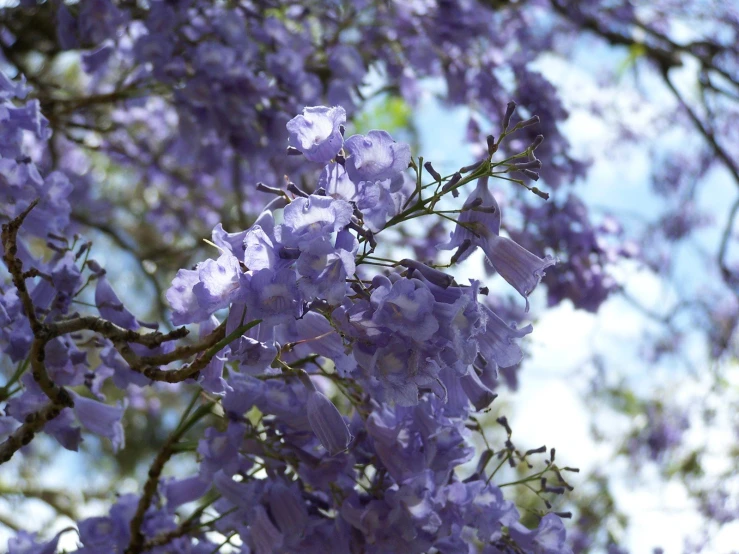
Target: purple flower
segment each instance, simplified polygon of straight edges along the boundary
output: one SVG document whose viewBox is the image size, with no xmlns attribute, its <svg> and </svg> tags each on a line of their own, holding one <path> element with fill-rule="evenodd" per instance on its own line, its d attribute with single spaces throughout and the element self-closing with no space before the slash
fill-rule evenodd
<svg viewBox="0 0 739 554">
<path fill-rule="evenodd" d="M 537 554 L 572 554 L 572 550 L 565 544 L 566 538 L 566 532 L 563 524 L 560 518 L 553 513 L 549 513 L 542 518 L 537 529 L 533 530 L 528 529 L 518 522 L 512 522 L 509 527 L 509 534 L 516 542 L 519 546 L 527 551 L 531 551 Z"/>
<path fill-rule="evenodd" d="M 243 425 L 234 422 L 230 422 L 225 432 L 220 432 L 212 427 L 208 428 L 199 442 L 197 451 L 201 459 L 200 470 L 199 474 L 202 479 L 210 482 L 215 474 L 219 472 L 232 475 L 238 471 L 249 469 L 250 462 L 242 457 L 239 451 L 242 444 L 245 430 Z"/>
<path fill-rule="evenodd" d="M 202 321 L 208 318 L 211 314 L 205 309 L 200 307 L 193 289 L 199 282 L 198 270 L 194 270 L 180 269 L 173 280 L 172 285 L 166 292 L 165 296 L 173 310 L 172 321 L 175 325 L 180 325 Z"/>
<path fill-rule="evenodd" d="M 106 278 L 104 276 L 98 278 L 95 292 L 95 303 L 102 317 L 125 329 L 135 330 L 139 328 L 139 324 L 135 317 L 123 305 Z"/>
<path fill-rule="evenodd" d="M 353 210 L 350 204 L 343 200 L 336 200 L 331 197 L 312 195 L 307 198 L 297 198 L 284 208 L 283 214 L 284 224 L 277 227 L 277 235 L 280 242 L 288 246 L 296 246 L 302 248 L 314 241 L 324 238 L 328 235 L 345 227 L 351 220 Z"/>
<path fill-rule="evenodd" d="M 91 432 L 105 438 L 110 438 L 114 451 L 117 451 L 125 446 L 125 437 L 121 421 L 126 406 L 124 402 L 117 407 L 110 406 L 74 393 L 74 410 L 75 414 L 84 427 Z"/>
<path fill-rule="evenodd" d="M 314 390 L 309 392 L 307 403 L 307 415 L 311 428 L 329 454 L 333 456 L 346 450 L 353 438 L 341 414 L 331 401 L 321 392 Z"/>
<path fill-rule="evenodd" d="M 498 273 L 517 291 L 526 299 L 526 312 L 529 308 L 528 296 L 536 287 L 544 275 L 544 270 L 548 267 L 556 264 L 557 260 L 548 255 L 543 259 L 533 254 L 512 240 L 506 237 L 492 236 L 484 250 L 488 259 Z"/>
<path fill-rule="evenodd" d="M 285 342 L 295 342 L 294 354 L 298 357 L 302 357 L 315 353 L 332 360 L 339 374 L 344 377 L 350 374 L 356 369 L 357 363 L 339 334 L 327 318 L 313 311 L 305 313 L 303 317 L 295 322 L 295 334 L 286 339 Z"/>
<path fill-rule="evenodd" d="M 265 325 L 288 322 L 299 316 L 300 306 L 298 301 L 299 293 L 296 283 L 296 276 L 295 271 L 288 269 L 283 269 L 275 272 L 269 269 L 262 269 L 252 275 L 247 296 L 247 312 L 250 319 L 262 319 Z"/>
<path fill-rule="evenodd" d="M 470 367 L 467 373 L 460 378 L 462 388 L 465 393 L 476 410 L 482 410 L 488 407 L 493 401 L 498 396 L 494 393 L 481 382 L 474 368 Z"/>
<path fill-rule="evenodd" d="M 63 531 L 59 533 L 50 541 L 41 543 L 37 542 L 37 533 L 31 533 L 21 530 L 17 535 L 8 541 L 8 554 L 55 554 L 59 538 Z"/>
<path fill-rule="evenodd" d="M 270 488 L 268 497 L 269 509 L 272 516 L 281 532 L 287 535 L 299 535 L 303 533 L 309 520 L 307 510 L 304 502 L 301 497 L 300 492 L 292 486 L 288 486 L 277 480 Z"/>
<path fill-rule="evenodd" d="M 508 326 L 500 317 L 484 305 L 482 307 L 485 328 L 476 337 L 479 351 L 488 363 L 504 368 L 516 365 L 523 359 L 523 353 L 520 348 L 514 341 L 523 337 L 533 331 L 533 327 L 528 325 L 520 329 Z"/>
<path fill-rule="evenodd" d="M 423 351 L 416 345 L 412 345 L 398 338 L 392 338 L 388 345 L 376 349 L 370 361 L 369 369 L 373 375 L 379 382 L 385 394 L 385 400 L 403 406 L 412 406 L 418 404 L 419 398 L 419 388 L 428 388 L 442 398 L 446 397 L 446 391 L 437 376 L 440 367 L 434 360 L 425 356 Z"/>
<path fill-rule="evenodd" d="M 365 67 L 361 56 L 357 50 L 351 46 L 344 44 L 339 44 L 331 50 L 328 59 L 328 64 L 335 78 L 346 78 L 356 83 L 360 83 L 366 72 Z"/>
<path fill-rule="evenodd" d="M 282 547 L 284 538 L 279 529 L 277 529 L 270 519 L 265 509 L 262 505 L 258 504 L 253 510 L 250 521 L 249 534 L 250 541 L 254 546 L 256 554 L 271 554 Z"/>
<path fill-rule="evenodd" d="M 44 431 L 55 438 L 61 446 L 70 451 L 78 451 L 79 445 L 82 441 L 81 430 L 78 426 L 73 426 L 75 419 L 71 408 L 64 408 L 58 416 L 46 424 Z"/>
<path fill-rule="evenodd" d="M 248 279 L 241 269 L 238 259 L 229 252 L 225 250 L 217 260 L 208 259 L 197 266 L 199 282 L 193 286 L 193 293 L 200 308 L 204 310 L 210 314 L 227 306 L 245 292 Z"/>
<path fill-rule="evenodd" d="M 270 269 L 277 270 L 288 266 L 294 261 L 291 259 L 285 259 L 281 258 L 280 253 L 281 246 L 274 237 L 273 233 L 265 231 L 260 225 L 255 225 L 247 231 L 243 241 L 244 247 L 244 263 L 249 270 L 256 271 L 263 269 Z"/>
<path fill-rule="evenodd" d="M 475 529 L 480 540 L 486 542 L 499 539 L 502 525 L 510 527 L 518 522 L 519 514 L 513 502 L 505 500 L 502 491 L 497 487 L 491 484 L 486 484 L 482 481 L 474 481 L 469 486 L 474 498 L 467 515 L 467 524 Z"/>
<path fill-rule="evenodd" d="M 336 247 L 332 246 L 328 240 L 314 241 L 302 251 L 297 261 L 296 268 L 299 274 L 298 285 L 306 301 L 318 298 L 322 298 L 332 305 L 338 305 L 343 299 L 347 291 L 346 277 L 355 273 L 355 260 L 354 255 L 358 247 L 358 243 L 355 237 L 347 231 L 340 231 L 336 241 Z"/>
<path fill-rule="evenodd" d="M 411 339 L 420 342 L 430 339 L 439 328 L 438 322 L 432 313 L 435 301 L 433 296 L 424 283 L 416 279 L 409 279 L 401 278 L 391 285 L 389 281 L 376 288 L 371 297 L 371 303 L 377 307 L 373 318 L 374 322 Z"/>
<path fill-rule="evenodd" d="M 173 309 L 172 321 L 176 325 L 203 321 L 216 311 L 226 307 L 246 294 L 248 281 L 248 277 L 242 270 L 238 260 L 230 251 L 223 251 L 221 255 L 217 260 L 209 259 L 197 265 L 195 270 L 180 269 L 166 293 L 166 297 Z"/>
<path fill-rule="evenodd" d="M 0 71 L 0 101 L 4 101 L 13 98 L 24 99 L 30 90 L 23 75 L 19 75 L 17 81 L 12 80 L 4 73 Z"/>
<path fill-rule="evenodd" d="M 442 249 L 447 250 L 458 248 L 468 239 L 472 247 L 485 246 L 490 238 L 499 234 L 501 223 L 501 217 L 499 205 L 488 189 L 488 176 L 478 180 L 475 190 L 467 199 L 463 205 L 462 212 L 448 242 L 438 247 Z M 468 248 L 456 258 L 460 262 L 464 260 L 473 252 L 475 248 Z"/>
<path fill-rule="evenodd" d="M 317 106 L 304 108 L 302 114 L 295 117 L 287 123 L 287 129 L 289 133 L 289 143 L 303 153 L 308 160 L 318 163 L 326 163 L 336 156 L 343 144 L 343 138 L 339 127 L 346 122 L 346 112 L 341 106 L 333 107 Z"/>
<path fill-rule="evenodd" d="M 171 511 L 182 505 L 196 500 L 201 497 L 207 492 L 211 485 L 210 481 L 202 479 L 199 475 L 183 479 L 171 479 L 164 483 L 163 487 L 164 491 L 164 495 L 167 500 L 167 506 Z"/>
<path fill-rule="evenodd" d="M 459 248 L 465 241 L 469 241 L 472 247 L 460 253 L 458 257 L 460 261 L 468 257 L 474 248 L 481 247 L 489 261 L 497 272 L 526 299 L 526 312 L 529 308 L 528 297 L 542 279 L 546 268 L 557 263 L 557 260 L 549 256 L 543 259 L 538 257 L 508 238 L 499 236 L 501 219 L 499 206 L 488 189 L 488 177 L 479 179 L 474 191 L 465 202 L 462 213 L 448 243 L 439 247 L 445 249 Z"/>
<path fill-rule="evenodd" d="M 346 171 L 352 181 L 358 184 L 363 181 L 375 181 L 391 179 L 407 168 L 411 158 L 410 147 L 407 143 L 396 143 L 386 131 L 371 130 L 366 136 L 360 135 L 355 135 L 347 139 L 344 146 L 350 155 L 346 161 Z"/>
</svg>

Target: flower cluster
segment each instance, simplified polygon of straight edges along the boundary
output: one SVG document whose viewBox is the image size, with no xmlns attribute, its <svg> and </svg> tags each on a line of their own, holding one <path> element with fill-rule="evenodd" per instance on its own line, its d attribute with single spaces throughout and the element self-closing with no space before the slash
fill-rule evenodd
<svg viewBox="0 0 739 554">
<path fill-rule="evenodd" d="M 324 165 L 317 189 L 309 195 L 291 182 L 284 190 L 263 185 L 261 189 L 275 195 L 248 229 L 229 233 L 218 223 L 209 241 L 219 254 L 177 274 L 166 293 L 174 325 L 199 324 L 201 340 L 196 345 L 175 347 L 171 341 L 187 333 L 184 327 L 167 334 L 140 332 L 146 326 L 123 305 L 99 265 L 86 256 L 90 247 L 59 246 L 49 267 L 29 255 L 15 257 L 41 203 L 12 196 L 19 210 L 8 214 L 3 230 L 6 263 L 16 286 L 3 294 L 3 311 L 20 323 L 3 326 L 2 345 L 19 363 L 18 391 L 10 392 L 2 428 L 8 437 L 2 446 L 10 457 L 27 435 L 43 430 L 68 449 L 78 449 L 83 429 L 110 440 L 114 450 L 126 445 L 121 420 L 125 407 L 151 382 L 196 382 L 211 401 L 187 413 L 153 463 L 143 495 L 121 495 L 108 514 L 79 522 L 80 552 L 209 552 L 218 547 L 199 527 L 241 539 L 243 552 L 324 551 L 408 552 L 459 552 L 481 543 L 487 552 L 569 552 L 561 518 L 546 511 L 535 529 L 522 526 L 518 509 L 491 480 L 491 450 L 481 457 L 475 472 L 463 480 L 459 469 L 474 458 L 469 418 L 494 402 L 499 369 L 517 365 L 524 355 L 517 342 L 533 329 L 506 324 L 484 300 L 488 290 L 475 280 L 461 285 L 450 273 L 412 259 L 388 260 L 374 254 L 381 236 L 413 216 L 434 215 L 439 198 L 476 181 L 476 186 L 460 210 L 446 249 L 456 249 L 451 262 L 466 258 L 478 245 L 502 277 L 526 299 L 554 260 L 537 256 L 500 234 L 500 209 L 488 188 L 493 155 L 446 178 L 427 165 L 438 191 L 429 197 L 419 169 L 413 180 L 406 169 L 418 166 L 408 146 L 377 130 L 344 139 L 345 111 L 340 107 L 310 107 L 288 122 L 290 151 Z M 197 442 L 198 472 L 179 479 L 160 479 L 162 469 L 183 434 L 218 405 L 222 416 Z M 84 272 L 95 285 L 94 300 L 100 319 L 72 313 L 71 303 L 85 287 Z M 196 500 L 217 514 L 211 523 L 204 519 L 182 530 L 177 509 Z M 9 543 L 10 553 L 53 551 L 60 537 L 44 542 L 29 534 L 20 534 Z M 106 379 L 127 394 L 114 406 L 102 391 Z M 496 454 L 513 464 L 527 459 L 511 444 Z M 553 471 L 564 484 L 552 454 L 544 471 Z M 48 218 L 34 234 L 55 230 Z M 87 356 L 90 344 L 96 349 L 97 368 Z M 49 273 L 46 277 L 21 270 L 31 266 Z M 543 488 L 542 493 L 562 494 L 564 487 Z M 195 355 L 195 359 L 174 368 L 167 365 Z M 39 277 L 26 289 L 25 279 Z M 38 199 L 43 188 L 28 193 Z M 91 341 L 79 333 L 95 332 Z"/>
</svg>

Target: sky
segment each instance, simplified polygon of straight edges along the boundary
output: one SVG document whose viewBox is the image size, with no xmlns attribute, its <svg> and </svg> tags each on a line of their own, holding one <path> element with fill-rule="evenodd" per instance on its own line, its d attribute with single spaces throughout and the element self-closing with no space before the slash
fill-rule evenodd
<svg viewBox="0 0 739 554">
<path fill-rule="evenodd" d="M 595 442 L 590 429 L 594 421 L 592 408 L 584 400 L 588 390 L 587 362 L 595 351 L 605 357 L 639 392 L 680 385 L 695 392 L 709 387 L 705 350 L 699 341 L 692 342 L 685 354 L 705 377 L 689 378 L 682 370 L 660 366 L 651 367 L 639 356 L 638 343 L 655 325 L 619 296 L 608 300 L 597 315 L 574 309 L 568 301 L 552 309 L 545 308 L 544 290 L 532 294 L 532 313 L 537 314 L 533 333 L 526 338 L 529 357 L 522 366 L 520 391 L 506 399 L 512 413 L 508 416 L 516 436 L 527 443 L 524 447 L 557 446 L 558 458 L 587 472 L 602 467 L 612 479 L 613 495 L 631 520 L 622 544 L 633 554 L 651 553 L 655 547 L 662 547 L 667 554 L 683 552 L 686 540 L 698 540 L 700 518 L 684 487 L 676 481 L 664 482 L 653 467 L 646 466 L 640 479 L 635 477 L 624 459 L 615 464 L 612 460 L 615 445 Z M 612 127 L 583 108 L 590 102 L 617 106 L 619 115 L 643 123 L 640 130 L 648 134 L 657 109 L 642 100 L 628 75 L 616 86 L 604 88 L 598 78 L 603 67 L 618 67 L 627 54 L 584 42 L 570 61 L 552 55 L 541 61 L 537 67 L 559 90 L 571 115 L 563 128 L 575 154 L 595 160 L 585 181 L 572 186 L 587 204 L 651 219 L 663 210 L 662 201 L 649 190 L 650 153 L 627 144 L 614 152 L 613 145 L 617 137 Z M 416 113 L 415 122 L 421 142 L 421 152 L 443 175 L 471 160 L 464 135 L 470 112 L 464 108 L 448 109 L 434 96 L 443 90 L 443 83 L 430 83 Z M 633 297 L 659 313 L 678 299 L 674 286 L 635 264 L 628 264 L 617 271 L 619 281 Z M 709 175 L 698 204 L 720 222 L 726 221 L 735 189 L 728 174 L 719 170 Z M 676 268 L 683 291 L 711 285 L 715 275 L 708 274 L 696 248 L 682 247 Z M 709 553 L 735 552 L 739 541 L 739 524 L 733 523 L 715 533 Z M 717 247 L 720 230 L 715 228 L 698 233 L 697 244 L 711 253 Z M 735 439 L 730 426 L 734 413 L 724 413 L 715 432 L 722 437 L 718 443 L 728 444 Z M 666 90 L 647 80 L 642 82 L 654 103 L 674 102 Z M 676 78 L 677 86 L 689 93 L 693 70 L 689 65 Z M 617 418 L 607 420 L 611 430 L 627 430 L 630 422 Z M 685 137 L 661 137 L 663 148 Z M 697 443 L 707 439 L 699 432 L 687 439 Z M 466 275 L 475 269 L 468 267 L 454 272 Z M 477 275 L 484 275 L 479 265 Z"/>
</svg>

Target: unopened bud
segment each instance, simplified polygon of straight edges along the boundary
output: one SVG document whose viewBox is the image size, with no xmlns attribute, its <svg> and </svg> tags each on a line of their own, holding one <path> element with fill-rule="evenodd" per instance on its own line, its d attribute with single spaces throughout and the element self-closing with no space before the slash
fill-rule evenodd
<svg viewBox="0 0 739 554">
<path fill-rule="evenodd" d="M 446 184 L 442 188 L 442 193 L 446 193 L 450 189 L 456 185 L 462 178 L 461 173 L 456 172 Z M 452 192 L 455 197 L 458 195 L 458 191 L 454 190 Z"/>
<path fill-rule="evenodd" d="M 529 178 L 537 182 L 539 178 L 539 174 L 534 171 L 527 169 L 521 169 L 520 172 Z"/>
<path fill-rule="evenodd" d="M 452 265 L 456 263 L 463 254 L 470 248 L 471 244 L 471 240 L 466 238 L 458 248 L 455 253 L 452 257 L 450 264 Z"/>
<path fill-rule="evenodd" d="M 500 416 L 502 417 L 497 418 L 496 421 L 499 425 L 503 426 L 509 436 L 512 434 L 512 431 L 505 416 Z"/>
<path fill-rule="evenodd" d="M 491 156 L 497 151 L 498 147 L 496 143 L 495 144 L 495 139 L 493 135 L 489 135 L 486 137 L 488 153 Z"/>
<path fill-rule="evenodd" d="M 90 247 L 92 243 L 90 242 L 84 242 L 80 247 L 77 252 L 75 256 L 76 260 L 80 258 Z"/>
<path fill-rule="evenodd" d="M 515 127 L 522 128 L 535 124 L 537 124 L 541 121 L 538 115 L 536 115 L 526 120 L 519 122 Z"/>
<path fill-rule="evenodd" d="M 415 260 L 408 259 L 404 259 L 397 263 L 402 266 L 419 272 L 428 281 L 444 289 L 448 288 L 454 281 L 454 277 L 439 270 L 428 266 Z"/>
<path fill-rule="evenodd" d="M 427 171 L 434 179 L 436 181 L 441 181 L 441 175 L 435 170 L 430 162 L 424 162 L 424 167 Z"/>
<path fill-rule="evenodd" d="M 515 168 L 520 170 L 525 169 L 541 169 L 542 165 L 541 161 L 537 159 L 531 161 L 520 163 L 514 164 Z"/>
<path fill-rule="evenodd" d="M 289 192 L 291 192 L 297 196 L 308 198 L 309 196 L 306 192 L 302 191 L 295 183 L 291 182 L 289 182 L 286 187 Z"/>
<path fill-rule="evenodd" d="M 545 200 L 548 200 L 550 196 L 549 193 L 544 192 L 537 188 L 538 187 L 533 187 L 532 186 L 531 191 L 532 192 L 541 198 Z"/>
<path fill-rule="evenodd" d="M 256 183 L 256 189 L 259 191 L 271 194 L 274 194 L 279 196 L 283 194 L 282 190 L 272 187 L 268 186 L 261 182 Z"/>
<path fill-rule="evenodd" d="M 460 173 L 466 173 L 471 172 L 475 170 L 481 166 L 485 161 L 486 160 L 481 160 L 477 162 L 468 166 L 466 166 L 460 169 Z"/>
<path fill-rule="evenodd" d="M 532 151 L 539 147 L 542 143 L 544 139 L 544 135 L 537 135 L 534 140 L 530 147 Z"/>
<path fill-rule="evenodd" d="M 503 121 L 503 130 L 506 131 L 510 125 L 510 121 L 512 116 L 515 111 L 517 104 L 513 101 L 508 102 L 506 110 Z"/>
<path fill-rule="evenodd" d="M 493 451 L 489 449 L 485 449 L 480 456 L 476 470 L 479 475 L 482 475 L 486 467 L 490 460 L 493 456 Z"/>
<path fill-rule="evenodd" d="M 476 198 L 471 202 L 463 207 L 461 211 L 463 212 L 471 210 L 474 210 L 482 205 L 483 201 L 483 199 L 479 197 L 477 198 Z"/>
<path fill-rule="evenodd" d="M 105 270 L 94 260 L 92 259 L 88 259 L 86 264 L 89 269 L 94 273 L 98 275 L 102 275 L 105 274 Z"/>
<path fill-rule="evenodd" d="M 535 449 L 531 449 L 527 451 L 526 450 L 525 456 L 528 456 L 532 454 L 545 453 L 547 449 L 546 450 L 546 446 L 542 446 L 540 447 Z"/>
</svg>

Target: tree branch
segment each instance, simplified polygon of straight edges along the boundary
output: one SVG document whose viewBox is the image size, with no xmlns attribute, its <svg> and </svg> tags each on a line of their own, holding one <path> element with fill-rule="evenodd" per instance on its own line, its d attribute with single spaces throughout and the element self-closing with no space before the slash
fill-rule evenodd
<svg viewBox="0 0 739 554">
<path fill-rule="evenodd" d="M 130 525 L 131 537 L 129 545 L 124 554 L 139 554 L 143 551 L 145 538 L 141 530 L 145 514 L 156 492 L 163 469 L 166 463 L 175 452 L 174 447 L 179 440 L 191 427 L 197 421 L 211 411 L 212 403 L 200 407 L 187 423 L 181 423 L 170 436 L 162 447 L 149 468 L 148 475 L 143 491 Z"/>
</svg>

